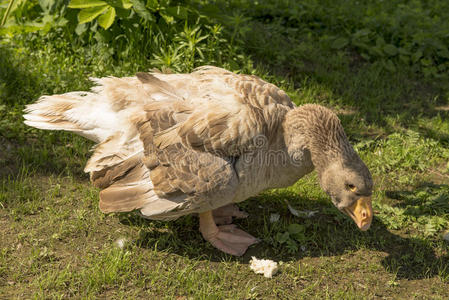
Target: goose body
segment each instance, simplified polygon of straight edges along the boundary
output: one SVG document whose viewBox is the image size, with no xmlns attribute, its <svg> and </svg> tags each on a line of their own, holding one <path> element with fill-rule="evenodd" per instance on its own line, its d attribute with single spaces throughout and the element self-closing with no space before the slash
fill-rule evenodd
<svg viewBox="0 0 449 300">
<path fill-rule="evenodd" d="M 26 106 L 24 118 L 27 125 L 43 129 L 72 131 L 97 143 L 85 169 L 94 185 L 100 189 L 100 209 L 104 212 L 121 212 L 139 210 L 143 217 L 160 220 L 171 220 L 187 214 L 198 213 L 200 217 L 200 230 L 205 238 L 222 251 L 240 256 L 256 239 L 232 225 L 215 226 L 220 215 L 230 218 L 244 215 L 231 204 L 243 201 L 266 189 L 289 186 L 316 168 L 323 188 L 330 196 L 337 207 L 351 216 L 363 230 L 368 228 L 372 218 L 370 202 L 364 199 L 371 194 L 372 180 L 368 170 L 349 144 L 338 119 L 330 110 L 318 105 L 304 105 L 297 108 L 285 92 L 255 76 L 239 75 L 217 67 L 204 66 L 188 74 L 139 73 L 134 77 L 92 79 L 97 85 L 89 92 L 77 92 L 41 97 L 36 103 Z"/>
</svg>

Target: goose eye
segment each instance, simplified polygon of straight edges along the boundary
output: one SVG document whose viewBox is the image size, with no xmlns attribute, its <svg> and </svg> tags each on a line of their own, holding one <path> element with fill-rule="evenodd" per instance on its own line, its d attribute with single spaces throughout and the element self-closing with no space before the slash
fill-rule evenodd
<svg viewBox="0 0 449 300">
<path fill-rule="evenodd" d="M 347 184 L 347 189 L 351 190 L 352 192 L 356 192 L 357 188 L 352 184 Z"/>
</svg>

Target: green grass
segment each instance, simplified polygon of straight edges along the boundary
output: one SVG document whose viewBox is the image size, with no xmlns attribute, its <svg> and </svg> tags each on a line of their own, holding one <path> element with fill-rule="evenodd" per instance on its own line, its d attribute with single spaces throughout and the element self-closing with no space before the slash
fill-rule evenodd
<svg viewBox="0 0 449 300">
<path fill-rule="evenodd" d="M 120 42 L 106 43 L 87 38 L 87 33 L 78 40 L 55 28 L 46 33 L 34 33 L 3 37 L 0 43 L 0 298 L 27 299 L 107 298 L 112 299 L 145 298 L 188 299 L 369 299 L 386 298 L 449 299 L 449 244 L 442 237 L 449 227 L 449 79 L 442 72 L 436 77 L 423 69 L 445 65 L 444 57 L 432 56 L 432 38 L 439 40 L 446 28 L 440 21 L 445 15 L 445 1 L 435 1 L 428 7 L 419 0 L 406 4 L 415 17 L 408 26 L 420 28 L 431 36 L 421 59 L 432 57 L 432 65 L 405 63 L 398 57 L 386 57 L 361 47 L 353 34 L 369 27 L 374 37 L 366 44 L 375 48 L 377 35 L 383 35 L 385 42 L 416 51 L 425 44 L 400 44 L 414 32 L 394 27 L 399 11 L 391 4 L 383 8 L 383 2 L 328 1 L 327 6 L 306 0 L 300 5 L 290 1 L 260 1 L 254 8 L 245 1 L 218 2 L 225 12 L 206 21 L 183 23 L 156 37 L 146 32 L 152 39 L 151 51 L 145 52 L 138 32 L 125 36 L 135 48 Z M 359 232 L 351 220 L 335 209 L 317 183 L 316 174 L 312 173 L 289 188 L 269 191 L 242 203 L 240 207 L 250 213 L 249 218 L 235 222 L 242 228 L 263 240 L 240 259 L 218 252 L 200 237 L 197 217 L 189 216 L 170 222 L 149 221 L 132 214 L 102 214 L 98 208 L 98 190 L 92 187 L 82 170 L 90 154 L 92 143 L 69 133 L 43 131 L 27 127 L 22 122 L 22 109 L 41 95 L 89 89 L 89 76 L 126 76 L 155 67 L 170 67 L 178 71 L 186 71 L 205 63 L 220 65 L 236 71 L 255 74 L 284 88 L 296 103 L 321 103 L 337 112 L 351 141 L 372 172 L 375 183 L 374 199 L 375 219 L 369 232 Z M 247 267 L 252 256 L 280 261 L 280 272 L 270 280 L 255 274 Z M 289 212 L 286 201 L 296 209 L 318 211 L 313 217 L 295 217 Z M 209 35 L 192 49 L 183 44 L 196 39 L 194 28 L 202 29 L 199 36 Z M 281 219 L 274 224 L 269 222 L 271 213 L 278 213 Z M 347 45 L 338 48 L 337 38 L 348 38 Z M 124 248 L 118 248 L 115 242 L 124 238 Z M 388 69 L 388 59 L 395 65 L 394 71 Z M 432 29 L 439 26 L 442 31 L 434 35 Z M 169 51 L 179 47 L 177 56 Z"/>
</svg>

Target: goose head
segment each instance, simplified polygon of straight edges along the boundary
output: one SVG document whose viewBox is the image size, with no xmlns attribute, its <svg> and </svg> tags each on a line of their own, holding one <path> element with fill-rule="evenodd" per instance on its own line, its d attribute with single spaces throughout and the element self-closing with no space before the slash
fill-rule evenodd
<svg viewBox="0 0 449 300">
<path fill-rule="evenodd" d="M 290 155 L 294 155 L 299 151 L 309 151 L 314 166 L 317 171 L 321 188 L 329 195 L 334 205 L 342 212 L 352 218 L 360 230 L 364 231 L 369 229 L 373 218 L 371 199 L 373 184 L 372 177 L 368 169 L 350 144 L 348 140 L 338 117 L 330 110 L 322 106 L 311 104 L 307 104 L 296 108 L 289 112 L 286 119 L 286 132 L 288 132 L 287 144 Z"/>
<path fill-rule="evenodd" d="M 318 173 L 321 187 L 330 197 L 333 203 L 338 209 L 352 218 L 361 231 L 365 231 L 369 229 L 373 218 L 373 213 L 371 201 L 372 187 L 373 185 L 370 173 L 364 163 L 358 157 L 350 162 L 335 162 L 331 164 L 326 168 Z"/>
</svg>

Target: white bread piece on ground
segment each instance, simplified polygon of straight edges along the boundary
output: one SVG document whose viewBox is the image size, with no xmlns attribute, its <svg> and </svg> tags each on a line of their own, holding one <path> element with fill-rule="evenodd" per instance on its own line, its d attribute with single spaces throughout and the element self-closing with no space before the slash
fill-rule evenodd
<svg viewBox="0 0 449 300">
<path fill-rule="evenodd" d="M 260 259 L 260 260 L 253 256 L 251 260 L 250 261 L 250 268 L 257 274 L 264 274 L 265 277 L 270 278 L 278 271 L 278 263 L 268 259 Z"/>
</svg>

